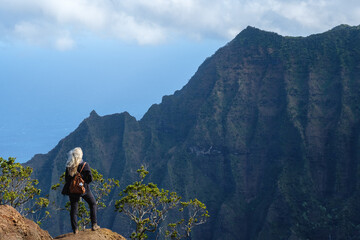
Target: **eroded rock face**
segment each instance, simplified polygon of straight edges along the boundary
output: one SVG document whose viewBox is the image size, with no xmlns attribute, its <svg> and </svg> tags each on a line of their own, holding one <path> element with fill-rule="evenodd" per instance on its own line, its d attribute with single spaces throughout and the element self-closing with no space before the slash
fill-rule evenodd
<svg viewBox="0 0 360 240">
<path fill-rule="evenodd" d="M 13 207 L 6 205 L 0 205 L 0 239 L 13 240 L 51 240 L 52 238 L 48 232 L 40 228 L 39 225 L 28 219 L 20 215 L 20 213 L 16 211 Z"/>
<path fill-rule="evenodd" d="M 65 171 L 66 155 L 69 150 L 77 146 L 82 147 L 87 163 L 105 176 L 118 179 L 122 188 L 137 180 L 136 170 L 142 165 L 148 166 L 150 172 L 146 180 L 156 183 L 159 187 L 175 191 L 186 200 L 196 197 L 207 205 L 211 217 L 208 222 L 193 231 L 191 238 L 195 240 L 223 240 L 334 239 L 358 239 L 358 228 L 360 221 L 360 27 L 340 26 L 328 32 L 307 37 L 286 37 L 249 27 L 204 62 L 185 87 L 170 96 L 165 96 L 160 104 L 154 104 L 139 122 L 127 113 L 110 115 L 101 117 L 93 112 L 68 136 L 46 155 L 37 155 L 26 164 L 34 168 L 34 178 L 38 179 L 43 194 L 48 194 L 52 184 L 56 184 L 61 174 Z M 100 225 L 129 236 L 133 230 L 123 215 L 115 212 L 113 206 L 99 211 L 98 217 Z M 52 221 L 60 224 L 44 223 L 43 227 L 55 236 L 71 230 L 68 213 L 64 211 L 54 214 Z M 53 192 L 57 203 L 63 207 L 69 199 Z M 109 201 L 115 201 L 120 198 L 117 191 Z"/>
</svg>

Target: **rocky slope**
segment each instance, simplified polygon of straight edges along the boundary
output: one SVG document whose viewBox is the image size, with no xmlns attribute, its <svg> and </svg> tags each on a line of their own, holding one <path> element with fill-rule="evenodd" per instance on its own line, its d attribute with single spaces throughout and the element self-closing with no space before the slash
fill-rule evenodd
<svg viewBox="0 0 360 240">
<path fill-rule="evenodd" d="M 111 230 L 104 228 L 102 228 L 96 231 L 92 231 L 89 229 L 82 231 L 81 231 L 77 234 L 76 235 L 72 233 L 64 234 L 54 238 L 54 239 L 69 240 L 118 240 L 126 240 L 124 237 L 118 234 L 111 231 Z"/>
<path fill-rule="evenodd" d="M 360 28 L 342 25 L 322 34 L 305 37 L 286 37 L 249 27 L 204 62 L 186 86 L 172 95 L 163 97 L 162 103 L 152 106 L 140 121 L 125 113 L 100 117 L 94 112 L 80 124 L 76 130 L 64 139 L 48 154 L 35 156 L 28 164 L 34 168 L 34 174 L 39 180 L 44 193 L 50 192 L 50 186 L 58 181 L 58 177 L 64 170 L 66 152 L 77 146 L 83 147 L 86 161 L 106 176 L 118 178 L 123 188 L 136 178 L 136 169 L 144 163 L 150 172 L 149 179 L 160 186 L 177 192 L 186 199 L 197 197 L 208 206 L 211 220 L 194 231 L 191 239 L 356 239 L 360 226 Z M 99 213 L 100 224 L 127 236 L 132 232 L 129 221 L 121 215 L 114 213 L 114 208 L 110 207 Z M 53 235 L 69 229 L 67 212 L 56 215 L 46 227 Z M 65 205 L 66 199 L 52 192 L 50 197 Z M 111 197 L 114 201 L 119 198 L 115 192 Z"/>
<path fill-rule="evenodd" d="M 41 229 L 39 225 L 28 219 L 20 215 L 20 213 L 12 207 L 8 205 L 0 205 L 0 239 L 3 240 L 51 240 L 53 239 L 50 235 L 47 231 Z M 126 240 L 124 237 L 105 228 L 101 228 L 100 230 L 94 231 L 89 230 L 81 231 L 77 234 L 70 233 L 61 235 L 55 238 L 54 239 L 69 240 Z"/>
<path fill-rule="evenodd" d="M 48 232 L 41 229 L 37 224 L 30 220 L 21 216 L 13 207 L 6 205 L 0 205 L 0 239 L 7 240 L 51 240 L 52 238 Z"/>
<path fill-rule="evenodd" d="M 40 229 L 39 225 L 28 219 L 21 216 L 19 212 L 12 207 L 7 205 L 0 205 L 0 239 L 13 240 L 17 240 L 21 239 L 26 240 L 51 240 L 52 238 L 48 232 Z"/>
</svg>

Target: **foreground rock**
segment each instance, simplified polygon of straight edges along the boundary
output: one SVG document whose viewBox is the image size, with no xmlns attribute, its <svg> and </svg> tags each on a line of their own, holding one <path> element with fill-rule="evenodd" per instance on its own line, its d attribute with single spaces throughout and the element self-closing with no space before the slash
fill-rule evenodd
<svg viewBox="0 0 360 240">
<path fill-rule="evenodd" d="M 105 228 L 102 228 L 96 231 L 91 231 L 90 229 L 83 231 L 81 231 L 77 234 L 70 233 L 58 236 L 54 239 L 69 240 L 118 240 L 126 240 L 124 237 L 110 230 Z"/>
<path fill-rule="evenodd" d="M 0 240 L 51 240 L 53 239 L 47 231 L 41 229 L 38 224 L 20 215 L 18 211 L 12 207 L 7 205 L 0 205 Z M 94 232 L 90 230 L 81 231 L 77 234 L 70 233 L 58 236 L 54 239 L 69 240 L 126 240 L 124 237 L 108 229 L 102 228 Z"/>
<path fill-rule="evenodd" d="M 38 224 L 20 215 L 20 213 L 10 206 L 6 205 L 0 205 L 0 239 L 13 240 L 51 240 L 52 238 L 48 232 L 40 228 Z"/>
</svg>

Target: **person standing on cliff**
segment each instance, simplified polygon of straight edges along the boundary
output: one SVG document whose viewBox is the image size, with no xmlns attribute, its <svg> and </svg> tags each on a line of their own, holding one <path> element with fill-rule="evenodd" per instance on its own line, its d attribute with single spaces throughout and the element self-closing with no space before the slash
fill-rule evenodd
<svg viewBox="0 0 360 240">
<path fill-rule="evenodd" d="M 93 232 L 101 227 L 97 223 L 97 206 L 96 201 L 90 189 L 89 184 L 93 180 L 90 167 L 88 163 L 84 162 L 82 158 L 83 154 L 81 147 L 77 147 L 68 152 L 68 159 L 66 163 L 65 182 L 62 192 L 63 195 L 68 195 L 70 200 L 71 205 L 70 216 L 72 229 L 74 234 L 78 233 L 77 219 L 78 209 L 78 204 L 81 196 L 89 205 L 90 211 L 90 217 L 92 225 Z M 80 172 L 81 176 L 84 181 L 85 193 L 83 194 L 78 194 L 70 193 L 70 183 L 73 178 L 77 172 Z"/>
</svg>

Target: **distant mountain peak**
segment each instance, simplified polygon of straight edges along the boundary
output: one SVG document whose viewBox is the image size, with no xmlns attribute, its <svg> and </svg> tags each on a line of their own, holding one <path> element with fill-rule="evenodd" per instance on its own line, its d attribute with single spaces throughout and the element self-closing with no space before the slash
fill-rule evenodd
<svg viewBox="0 0 360 240">
<path fill-rule="evenodd" d="M 263 31 L 261 29 L 251 26 L 247 26 L 242 32 L 251 31 Z"/>
<path fill-rule="evenodd" d="M 342 30 L 347 29 L 354 28 L 349 25 L 345 24 L 340 24 L 342 25 L 339 25 L 331 29 L 330 31 Z"/>
<path fill-rule="evenodd" d="M 93 110 L 90 112 L 90 118 L 99 117 L 99 115 L 95 112 L 97 111 Z"/>
<path fill-rule="evenodd" d="M 241 36 L 244 36 L 251 35 L 251 36 L 255 34 L 265 34 L 278 35 L 277 33 L 269 31 L 263 30 L 260 29 L 252 26 L 248 26 L 238 34 Z"/>
<path fill-rule="evenodd" d="M 265 44 L 265 45 L 275 41 L 276 43 L 276 39 L 280 39 L 283 37 L 282 36 L 276 33 L 259 29 L 255 27 L 249 26 L 248 27 L 240 32 L 229 44 L 233 44 L 237 45 L 238 44 L 243 45 L 254 44 L 256 45 L 261 44 L 259 45 Z"/>
</svg>

